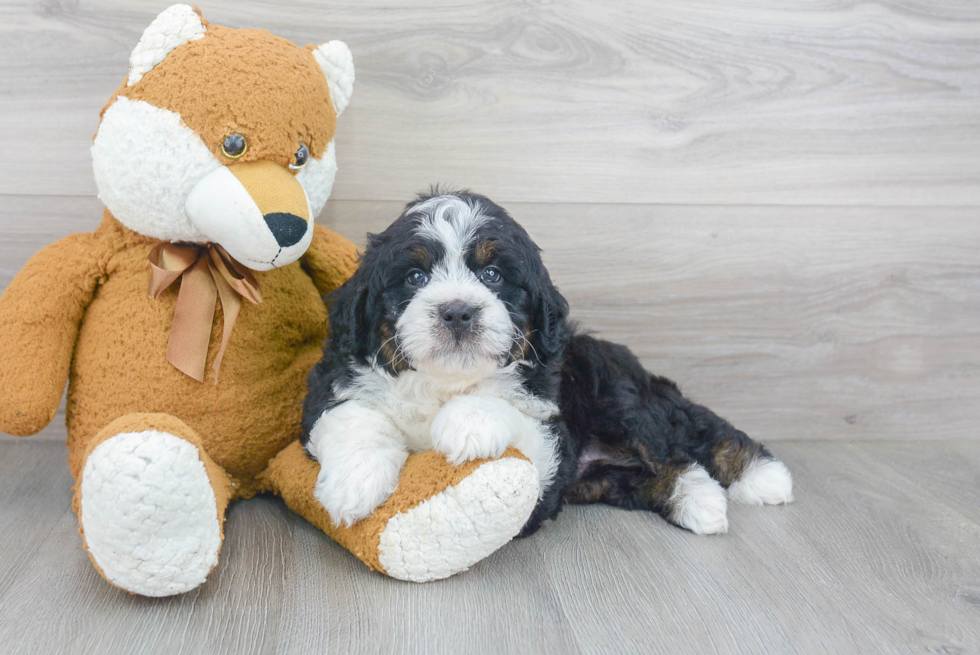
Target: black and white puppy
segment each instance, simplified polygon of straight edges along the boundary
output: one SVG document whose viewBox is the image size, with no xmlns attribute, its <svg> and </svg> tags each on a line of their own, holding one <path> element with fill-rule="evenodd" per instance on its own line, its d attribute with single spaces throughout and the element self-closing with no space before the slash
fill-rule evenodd
<svg viewBox="0 0 980 655">
<path fill-rule="evenodd" d="M 540 475 L 540 501 L 520 534 L 528 535 L 559 512 L 564 502 L 600 503 L 659 512 L 670 522 L 703 535 L 727 531 L 727 499 L 754 504 L 778 504 L 792 501 L 791 473 L 762 446 L 707 409 L 685 399 L 673 382 L 646 372 L 629 349 L 579 333 L 565 322 L 569 306 L 551 281 L 536 245 L 506 211 L 486 198 L 469 192 L 433 193 L 409 204 L 403 214 L 383 233 L 371 236 L 356 274 L 332 296 L 329 339 L 322 359 L 311 373 L 303 418 L 303 447 L 322 466 L 315 493 L 335 523 L 351 524 L 370 515 L 394 490 L 409 452 L 437 449 L 453 463 L 498 456 L 512 444 L 533 461 Z"/>
</svg>

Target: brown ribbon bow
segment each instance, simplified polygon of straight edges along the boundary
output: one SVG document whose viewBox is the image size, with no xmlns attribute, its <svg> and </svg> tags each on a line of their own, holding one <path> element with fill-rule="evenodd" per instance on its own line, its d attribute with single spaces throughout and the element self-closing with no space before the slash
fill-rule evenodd
<svg viewBox="0 0 980 655">
<path fill-rule="evenodd" d="M 223 335 L 219 350 L 212 366 L 216 384 L 221 362 L 233 328 L 241 307 L 243 297 L 256 304 L 262 301 L 261 290 L 251 271 L 236 261 L 218 244 L 184 244 L 162 243 L 153 248 L 148 257 L 152 269 L 148 292 L 150 298 L 158 298 L 173 282 L 182 277 L 169 338 L 166 359 L 179 370 L 203 383 L 210 337 L 217 300 L 220 295 L 224 318 Z"/>
</svg>

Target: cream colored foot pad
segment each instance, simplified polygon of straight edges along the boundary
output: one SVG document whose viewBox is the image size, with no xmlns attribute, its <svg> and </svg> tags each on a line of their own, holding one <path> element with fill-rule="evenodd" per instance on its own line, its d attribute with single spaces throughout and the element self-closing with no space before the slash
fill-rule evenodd
<svg viewBox="0 0 980 655">
<path fill-rule="evenodd" d="M 398 579 L 419 582 L 441 579 L 462 571 L 498 549 L 518 533 L 530 515 L 538 499 L 539 477 L 536 467 L 525 459 L 505 458 L 484 464 L 454 487 L 450 487 L 417 506 L 390 518 L 380 537 L 379 560 L 388 575 Z"/>
<path fill-rule="evenodd" d="M 199 586 L 216 563 L 221 544 L 221 527 L 217 517 L 216 499 L 207 472 L 194 445 L 169 433 L 154 431 L 118 434 L 97 446 L 86 461 L 81 482 L 81 521 L 88 550 L 109 581 L 126 590 L 146 596 L 164 596 L 182 593 Z"/>
</svg>

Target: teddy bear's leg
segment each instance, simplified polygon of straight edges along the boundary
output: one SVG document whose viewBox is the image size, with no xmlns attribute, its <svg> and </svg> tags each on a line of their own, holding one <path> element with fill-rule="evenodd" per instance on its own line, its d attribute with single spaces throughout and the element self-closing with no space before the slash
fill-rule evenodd
<svg viewBox="0 0 980 655">
<path fill-rule="evenodd" d="M 84 544 L 97 569 L 112 584 L 130 592 L 148 596 L 166 596 L 186 592 L 202 584 L 216 564 L 223 537 L 224 512 L 232 495 L 232 484 L 225 472 L 204 453 L 199 435 L 179 419 L 165 414 L 130 414 L 117 419 L 104 428 L 87 447 L 83 467 L 75 488 L 74 506 L 79 518 Z"/>
<path fill-rule="evenodd" d="M 273 459 L 263 476 L 268 488 L 282 496 L 288 506 L 319 528 L 373 569 L 399 579 L 420 582 L 441 579 L 465 570 L 508 542 L 521 530 L 537 503 L 539 494 L 539 474 L 535 466 L 518 450 L 509 447 L 500 458 L 476 460 L 453 467 L 440 452 L 431 451 L 410 455 L 401 473 L 397 489 L 371 516 L 348 527 L 335 526 L 327 512 L 313 495 L 320 466 L 305 454 L 299 442 L 294 442 Z"/>
</svg>

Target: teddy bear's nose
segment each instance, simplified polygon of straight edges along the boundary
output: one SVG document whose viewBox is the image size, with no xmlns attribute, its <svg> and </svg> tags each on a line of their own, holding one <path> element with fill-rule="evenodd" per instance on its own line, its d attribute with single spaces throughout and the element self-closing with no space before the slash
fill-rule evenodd
<svg viewBox="0 0 980 655">
<path fill-rule="evenodd" d="M 303 219 L 295 214 L 282 212 L 275 212 L 263 215 L 265 220 L 278 244 L 282 247 L 288 247 L 296 244 L 302 239 L 306 232 L 309 224 Z"/>
</svg>

